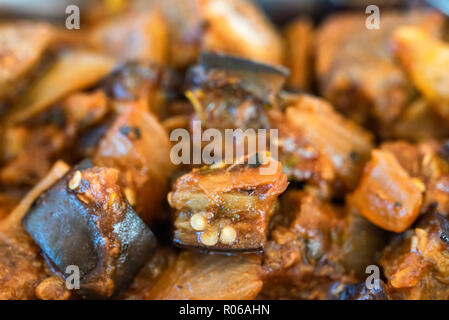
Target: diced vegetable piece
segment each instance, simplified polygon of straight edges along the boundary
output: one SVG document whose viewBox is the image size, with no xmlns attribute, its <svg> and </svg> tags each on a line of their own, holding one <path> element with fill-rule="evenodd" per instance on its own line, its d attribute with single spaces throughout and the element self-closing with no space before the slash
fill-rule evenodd
<svg viewBox="0 0 449 320">
<path fill-rule="evenodd" d="M 283 56 L 283 43 L 282 39 L 268 19 L 264 14 L 252 1 L 244 0 L 200 0 L 200 9 L 207 26 L 205 33 L 204 40 L 203 49 L 208 51 L 221 52 L 274 64 L 282 64 Z"/>
<path fill-rule="evenodd" d="M 345 212 L 325 202 L 313 194 L 297 191 L 292 191 L 284 195 L 281 201 L 282 213 L 273 219 L 278 219 L 265 248 L 263 263 L 264 277 L 264 286 L 261 294 L 261 298 L 276 299 L 325 299 L 330 286 L 336 281 L 353 280 L 349 273 L 345 274 L 345 269 L 342 263 L 341 245 L 345 223 Z"/>
<path fill-rule="evenodd" d="M 312 68 L 313 64 L 312 60 L 313 56 L 314 32 L 312 22 L 306 19 L 297 19 L 288 24 L 284 32 L 284 35 L 286 39 L 286 64 L 291 72 L 290 76 L 287 82 L 288 87 L 295 90 L 310 90 L 312 85 L 312 79 L 313 73 Z"/>
<path fill-rule="evenodd" d="M 58 59 L 42 77 L 36 80 L 25 94 L 12 109 L 7 118 L 9 123 L 22 122 L 42 112 L 52 104 L 71 93 L 78 90 L 87 88 L 97 82 L 111 71 L 115 64 L 114 60 L 101 55 L 84 51 L 75 51 L 63 55 Z"/>
<path fill-rule="evenodd" d="M 239 99 L 244 100 L 245 96 L 251 95 L 266 103 L 272 103 L 275 96 L 280 90 L 289 74 L 288 69 L 278 66 L 274 66 L 265 64 L 251 60 L 229 56 L 221 54 L 205 53 L 200 55 L 199 65 L 189 70 L 188 79 L 192 89 L 198 89 L 205 92 L 209 96 L 204 97 L 207 102 L 207 98 L 223 99 L 223 96 L 229 99 L 233 97 L 232 93 L 226 91 L 226 89 L 243 90 L 244 96 Z M 200 92 L 198 97 L 202 98 Z"/>
<path fill-rule="evenodd" d="M 373 146 L 373 138 L 371 134 L 351 121 L 344 118 L 334 111 L 330 105 L 321 99 L 306 95 L 300 95 L 297 99 L 286 111 L 286 118 L 289 124 L 298 129 L 301 133 L 302 137 L 323 154 L 332 162 L 336 175 L 346 189 L 353 189 L 356 185 L 359 179 L 365 163 L 369 158 L 369 154 Z"/>
<path fill-rule="evenodd" d="M 129 202 L 144 221 L 148 223 L 158 218 L 162 212 L 161 207 L 165 199 L 168 188 L 168 179 L 173 169 L 173 165 L 170 159 L 170 144 L 167 133 L 155 117 L 149 111 L 145 110 L 138 103 L 131 102 L 122 104 L 122 109 L 99 143 L 92 160 L 96 165 L 117 168 L 121 174 L 119 178 Z"/>
<path fill-rule="evenodd" d="M 430 213 L 423 217 L 415 228 L 397 236 L 384 251 L 381 262 L 387 281 L 388 289 L 394 299 L 421 300 L 445 300 L 449 299 L 449 285 L 446 280 L 449 276 L 449 258 L 447 253 L 449 248 L 449 222 L 437 213 Z"/>
<path fill-rule="evenodd" d="M 366 279 L 367 275 L 365 271 L 367 266 L 378 264 L 378 260 L 383 249 L 387 243 L 389 236 L 387 232 L 373 224 L 365 218 L 360 215 L 354 208 L 347 206 L 346 208 L 347 212 L 346 223 L 343 234 L 342 251 L 342 263 L 347 271 L 352 270 L 359 280 Z"/>
<path fill-rule="evenodd" d="M 84 129 L 100 123 L 106 116 L 109 110 L 107 98 L 104 92 L 100 90 L 87 93 L 75 93 L 67 97 L 62 103 L 66 124 L 65 132 L 72 137 Z"/>
<path fill-rule="evenodd" d="M 205 27 L 205 22 L 201 14 L 198 0 L 166 0 L 162 1 L 156 0 L 151 0 L 150 3 L 160 10 L 167 22 L 169 37 L 169 61 L 170 65 L 176 68 L 182 68 L 195 63 L 200 51 L 203 38 L 203 34 Z"/>
<path fill-rule="evenodd" d="M 160 65 L 144 62 L 128 62 L 118 68 L 104 79 L 100 86 L 111 99 L 123 101 L 136 101 L 142 99 L 148 101 L 150 110 L 155 114 L 159 116 L 163 115 L 166 104 L 176 96 L 176 90 L 179 86 L 179 82 L 174 72 Z"/>
<path fill-rule="evenodd" d="M 17 92 L 17 88 L 20 87 L 19 83 L 24 77 L 38 62 L 51 42 L 54 35 L 54 31 L 50 25 L 44 23 L 22 22 L 16 23 L 3 23 L 0 28 L 0 100 Z"/>
<path fill-rule="evenodd" d="M 220 300 L 239 300 L 254 299 L 261 289 L 263 284 L 260 274 L 260 256 L 244 254 L 227 256 L 223 255 L 211 255 L 184 251 L 178 257 L 175 263 L 169 269 L 165 271 L 151 291 L 147 294 L 146 299 L 169 300 L 178 300 L 182 299 L 195 300 L 205 300 L 209 299 Z"/>
<path fill-rule="evenodd" d="M 438 114 L 427 100 L 423 99 L 419 99 L 408 106 L 393 127 L 393 136 L 398 139 L 407 139 L 416 142 L 427 141 L 433 139 L 442 139 L 449 136 L 449 128 L 446 126 L 445 119 Z"/>
<path fill-rule="evenodd" d="M 418 89 L 431 104 L 439 114 L 449 120 L 449 92 L 446 90 L 449 85 L 449 77 L 445 71 L 449 66 L 449 45 L 419 27 L 408 26 L 398 29 L 394 34 L 394 43 L 396 55 Z"/>
<path fill-rule="evenodd" d="M 226 129 L 237 129 L 246 130 L 269 129 L 269 123 L 266 112 L 275 102 L 277 95 L 288 75 L 288 69 L 267 65 L 244 59 L 217 54 L 206 53 L 201 55 L 199 65 L 189 70 L 187 78 L 188 88 L 186 95 L 191 102 L 196 112 L 195 118 L 200 120 L 203 127 L 221 130 L 224 134 Z M 223 139 L 223 146 L 227 142 Z"/>
<path fill-rule="evenodd" d="M 299 182 L 304 182 L 317 188 L 323 197 L 329 197 L 333 191 L 331 187 L 336 178 L 334 166 L 331 160 L 315 145 L 304 136 L 303 129 L 298 127 L 279 110 L 268 110 L 268 117 L 271 129 L 278 129 L 278 138 L 277 143 L 279 159 L 283 166 L 284 173 L 288 176 L 289 180 Z"/>
<path fill-rule="evenodd" d="M 345 13 L 333 16 L 323 23 L 317 33 L 316 46 L 316 71 L 321 93 L 334 104 L 337 109 L 359 123 L 363 123 L 371 126 L 391 124 L 401 113 L 408 104 L 411 97 L 412 87 L 405 74 L 395 62 L 391 49 L 391 38 L 396 28 L 405 25 L 418 25 L 422 26 L 434 34 L 441 34 L 444 23 L 444 16 L 435 11 L 423 10 L 412 10 L 405 13 L 391 12 L 382 15 L 382 27 L 378 30 L 370 30 L 365 27 L 366 18 L 358 13 Z M 379 129 L 380 134 L 384 133 Z"/>
<path fill-rule="evenodd" d="M 90 44 L 95 48 L 122 61 L 137 60 L 144 61 L 146 60 L 154 62 L 163 63 L 167 60 L 168 32 L 166 22 L 164 18 L 158 11 L 154 10 L 147 11 L 145 10 L 140 12 L 134 11 L 130 12 L 118 17 L 102 22 L 91 30 L 90 39 Z"/>
<path fill-rule="evenodd" d="M 364 173 L 360 183 L 356 190 L 348 198 L 349 203 L 358 210 L 360 214 L 378 226 L 388 231 L 401 232 L 409 228 L 419 215 L 420 209 L 423 199 L 422 192 L 417 184 L 397 161 L 393 154 L 387 151 L 373 150 L 371 159 L 364 169 Z"/>
<path fill-rule="evenodd" d="M 78 266 L 80 274 L 80 293 L 87 297 L 109 297 L 126 288 L 140 268 L 150 256 L 156 245 L 156 241 L 152 233 L 132 209 L 118 184 L 118 170 L 101 167 L 93 167 L 89 160 L 85 160 L 67 174 L 48 190 L 41 195 L 30 209 L 23 220 L 23 225 L 44 253 L 61 272 L 65 273 L 67 266 Z"/>
<path fill-rule="evenodd" d="M 40 282 L 40 283 L 36 288 L 35 293 L 37 298 L 43 300 L 68 300 L 71 296 L 71 291 L 66 287 L 66 283 L 61 277 L 57 276 L 52 276 L 47 278 Z"/>
<path fill-rule="evenodd" d="M 174 218 L 174 243 L 181 246 L 189 246 L 200 247 L 215 250 L 260 250 L 265 246 L 268 222 L 275 208 L 277 196 L 285 190 L 288 184 L 286 176 L 282 172 L 282 165 L 271 158 L 267 163 L 258 165 L 244 164 L 225 165 L 221 168 L 207 167 L 203 169 L 195 169 L 191 172 L 178 178 L 168 199 L 171 207 L 175 209 Z"/>
<path fill-rule="evenodd" d="M 334 284 L 330 290 L 328 298 L 332 300 L 387 300 L 389 299 L 386 286 L 382 280 L 379 280 L 379 286 L 373 286 L 372 288 L 368 288 L 365 282 L 361 283 L 353 284 L 338 283 Z"/>
</svg>

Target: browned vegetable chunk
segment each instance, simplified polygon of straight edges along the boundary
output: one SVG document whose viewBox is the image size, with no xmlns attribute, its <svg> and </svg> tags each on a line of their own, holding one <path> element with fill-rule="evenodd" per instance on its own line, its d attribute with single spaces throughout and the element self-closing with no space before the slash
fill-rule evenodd
<svg viewBox="0 0 449 320">
<path fill-rule="evenodd" d="M 430 141 L 421 143 L 416 145 L 402 141 L 388 142 L 381 145 L 382 149 L 392 152 L 400 164 L 409 174 L 420 189 L 424 191 L 423 204 L 421 208 L 422 213 L 431 211 L 435 211 L 447 217 L 449 213 L 449 168 L 448 147 L 447 142 L 439 143 Z"/>
<path fill-rule="evenodd" d="M 175 263 L 168 269 L 164 272 L 150 292 L 145 297 L 146 299 L 167 300 L 179 300 L 183 299 L 194 300 L 205 300 L 209 299 L 220 300 L 245 300 L 254 299 L 261 289 L 263 284 L 260 273 L 260 256 L 244 254 L 227 256 L 223 255 L 212 255 L 183 251 L 178 257 Z"/>
<path fill-rule="evenodd" d="M 408 13 L 388 12 L 382 12 L 382 27 L 378 30 L 370 30 L 365 27 L 366 17 L 357 13 L 333 16 L 322 25 L 317 35 L 316 70 L 321 93 L 334 104 L 336 108 L 358 122 L 372 125 L 372 118 L 381 124 L 389 124 L 397 118 L 409 101 L 412 87 L 403 71 L 394 61 L 390 43 L 393 32 L 398 26 L 411 24 L 420 25 L 435 34 L 440 34 L 443 24 L 443 16 L 435 12 L 419 11 L 412 11 Z"/>
<path fill-rule="evenodd" d="M 0 26 L 0 99 L 7 97 L 12 97 L 20 86 L 20 82 L 27 74 L 38 62 L 51 42 L 54 33 L 51 26 L 44 23 L 20 22 L 11 24 L 5 23 Z"/>
<path fill-rule="evenodd" d="M 413 102 L 407 107 L 394 125 L 392 135 L 397 139 L 406 139 L 415 142 L 420 142 L 435 139 L 442 139 L 449 136 L 449 129 L 446 125 L 446 120 L 439 115 L 428 101 L 422 98 Z"/>
<path fill-rule="evenodd" d="M 130 60 L 139 60 L 143 61 L 148 60 L 153 62 L 164 63 L 167 59 L 168 33 L 166 21 L 162 15 L 156 10 L 144 11 L 138 11 L 136 10 L 104 22 L 101 22 L 91 30 L 90 37 L 90 43 L 92 47 L 115 57 L 123 61 Z"/>
<path fill-rule="evenodd" d="M 43 259 L 40 255 L 40 251 L 33 241 L 23 229 L 11 230 L 9 234 L 0 234 L 0 300 L 18 299 L 16 300 L 35 299 L 35 289 L 38 285 L 40 281 L 44 279 L 46 275 L 44 267 L 45 263 Z"/>
<path fill-rule="evenodd" d="M 360 183 L 356 190 L 349 196 L 348 201 L 352 205 L 365 217 L 373 223 L 386 230 L 397 232 L 401 232 L 409 228 L 419 215 L 421 205 L 423 200 L 422 191 L 419 182 L 414 181 L 410 176 L 398 162 L 392 153 L 387 151 L 373 150 L 371 159 L 364 169 L 364 173 Z"/>
<path fill-rule="evenodd" d="M 183 246 L 193 246 L 217 250 L 258 250 L 263 248 L 265 244 L 269 219 L 274 211 L 277 197 L 286 189 L 288 183 L 286 177 L 282 172 L 282 164 L 270 158 L 265 164 L 259 163 L 255 165 L 249 164 L 237 164 L 232 165 L 218 164 L 193 171 L 178 178 L 168 199 L 171 207 L 175 209 L 174 218 L 174 243 Z"/>
<path fill-rule="evenodd" d="M 444 118 L 449 119 L 449 95 L 446 88 L 449 84 L 449 77 L 445 71 L 449 65 L 449 45 L 428 32 L 424 29 L 417 27 L 404 27 L 397 30 L 394 35 L 394 39 L 395 53 L 403 67 L 410 77 L 416 87 L 431 104 L 432 107 Z"/>
<path fill-rule="evenodd" d="M 120 181 L 128 200 L 144 221 L 148 223 L 160 217 L 162 204 L 165 199 L 168 186 L 168 178 L 173 169 L 173 165 L 169 158 L 170 146 L 167 134 L 154 115 L 143 108 L 147 105 L 136 102 L 121 103 L 122 109 L 115 120 L 99 143 L 98 147 L 93 157 L 93 161 L 96 165 L 117 168 L 120 172 Z"/>
<path fill-rule="evenodd" d="M 334 111 L 332 107 L 324 100 L 306 95 L 301 95 L 288 107 L 285 113 L 288 124 L 296 128 L 305 141 L 309 142 L 313 147 L 326 157 L 333 167 L 337 179 L 343 187 L 349 190 L 353 189 L 356 185 L 360 177 L 364 164 L 368 160 L 370 151 L 373 147 L 373 139 L 371 134 L 351 121 L 346 119 Z"/>
<path fill-rule="evenodd" d="M 178 89 L 179 82 L 174 72 L 160 65 L 149 62 L 127 62 L 115 70 L 102 81 L 99 86 L 104 90 L 108 97 L 116 101 L 132 101 L 143 100 L 148 101 L 150 111 L 159 117 L 164 116 L 166 112 L 165 107 L 177 94 L 175 90 Z"/>
<path fill-rule="evenodd" d="M 308 185 L 316 187 L 320 194 L 326 197 L 331 195 L 333 191 L 331 187 L 336 177 L 334 166 L 330 158 L 325 155 L 319 147 L 305 137 L 303 128 L 299 127 L 280 110 L 269 110 L 268 117 L 271 128 L 278 129 L 278 137 L 277 144 L 279 156 L 279 161 L 282 162 L 284 172 L 290 180 L 300 182 L 307 182 Z"/>
<path fill-rule="evenodd" d="M 366 280 L 367 275 L 366 270 L 367 266 L 371 265 L 378 264 L 381 253 L 389 238 L 388 232 L 378 227 L 362 216 L 353 208 L 348 205 L 345 208 L 346 214 L 345 227 L 343 232 L 342 253 L 342 264 L 348 272 L 352 271 L 358 280 Z"/>
<path fill-rule="evenodd" d="M 126 288 L 142 266 L 152 254 L 156 245 L 156 241 L 153 234 L 132 209 L 118 182 L 118 170 L 104 167 L 94 167 L 89 160 L 84 160 L 39 197 L 27 213 L 23 220 L 24 227 L 39 246 L 57 270 L 65 274 L 67 266 L 78 266 L 80 278 L 80 294 L 85 297 L 97 297 L 108 298 Z"/>
<path fill-rule="evenodd" d="M 288 70 L 281 67 L 275 67 L 245 59 L 219 54 L 204 53 L 200 57 L 200 64 L 190 69 L 187 78 L 189 89 L 187 96 L 191 101 L 200 120 L 209 128 L 223 129 L 236 128 L 245 129 L 249 128 L 256 129 L 269 127 L 265 110 L 271 108 L 288 75 Z"/>
<path fill-rule="evenodd" d="M 282 39 L 264 13 L 250 0 L 200 0 L 200 6 L 202 15 L 207 25 L 204 37 L 203 49 L 207 51 L 220 52 L 273 64 L 282 64 L 283 60 L 283 44 Z"/>
<path fill-rule="evenodd" d="M 387 285 L 392 296 L 397 299 L 425 300 L 430 299 L 449 300 L 449 286 L 446 280 L 449 276 L 449 259 L 447 254 L 449 245 L 449 224 L 447 220 L 440 215 L 432 213 L 424 216 L 415 228 L 397 236 L 384 251 L 381 263 L 388 281 Z"/>
<path fill-rule="evenodd" d="M 344 279 L 351 280 L 351 276 L 346 275 L 341 259 L 341 245 L 345 223 L 345 215 L 343 211 L 330 205 L 314 195 L 296 191 L 285 194 L 280 205 L 283 209 L 282 215 L 275 217 L 280 219 L 272 232 L 265 250 L 263 263 L 264 277 L 264 287 L 260 297 L 272 299 L 325 299 L 329 289 L 334 282 Z"/>
</svg>

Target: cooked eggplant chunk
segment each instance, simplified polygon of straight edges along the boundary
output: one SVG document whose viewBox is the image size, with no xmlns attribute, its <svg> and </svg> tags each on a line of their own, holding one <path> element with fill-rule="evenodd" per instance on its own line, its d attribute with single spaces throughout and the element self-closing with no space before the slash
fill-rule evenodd
<svg viewBox="0 0 449 320">
<path fill-rule="evenodd" d="M 278 148 L 279 160 L 283 165 L 283 169 L 289 180 L 295 181 L 300 183 L 307 182 L 308 185 L 316 188 L 323 197 L 331 196 L 332 192 L 331 187 L 336 178 L 335 168 L 331 160 L 320 149 L 304 136 L 302 127 L 297 126 L 292 119 L 287 117 L 286 114 L 278 110 L 271 110 L 267 113 L 271 128 L 278 129 L 278 138 L 276 144 Z"/>
<path fill-rule="evenodd" d="M 99 87 L 103 89 L 110 99 L 121 101 L 136 101 L 142 99 L 148 101 L 150 110 L 157 116 L 164 116 L 165 107 L 170 101 L 176 97 L 176 90 L 179 86 L 178 79 L 174 72 L 160 65 L 148 62 L 128 62 L 116 69 L 102 81 Z"/>
<path fill-rule="evenodd" d="M 281 66 L 269 65 L 251 60 L 220 54 L 204 53 L 200 56 L 199 65 L 192 69 L 190 79 L 194 86 L 204 86 L 209 89 L 231 86 L 235 88 L 240 87 L 249 93 L 264 101 L 268 102 L 272 101 L 275 94 L 279 92 L 289 74 L 289 70 Z"/>
<path fill-rule="evenodd" d="M 396 299 L 403 299 L 420 300 L 433 299 L 445 300 L 449 299 L 449 286 L 446 280 L 449 275 L 448 265 L 449 259 L 447 254 L 449 243 L 449 222 L 439 214 L 432 213 L 423 217 L 415 228 L 407 231 L 402 234 L 397 236 L 384 251 L 381 262 L 385 274 L 388 280 L 388 288 L 392 296 Z"/>
<path fill-rule="evenodd" d="M 152 254 L 156 244 L 156 240 L 151 232 L 132 209 L 118 183 L 118 170 L 102 167 L 93 167 L 89 160 L 85 160 L 67 174 L 52 187 L 41 195 L 30 209 L 23 220 L 23 225 L 27 231 L 54 265 L 64 274 L 68 266 L 78 266 L 80 273 L 80 293 L 87 297 L 110 297 L 114 294 L 126 288 L 140 268 Z"/>
<path fill-rule="evenodd" d="M 152 289 L 146 295 L 145 299 L 166 300 L 179 300 L 183 299 L 196 300 L 208 299 L 223 300 L 243 300 L 254 299 L 261 289 L 263 283 L 261 277 L 260 257 L 256 255 L 241 254 L 228 256 L 222 255 L 211 255 L 185 251 L 180 253 L 174 264 L 164 272 Z"/>
<path fill-rule="evenodd" d="M 353 272 L 357 279 L 362 280 L 367 279 L 366 268 L 370 265 L 374 265 L 378 264 L 382 251 L 388 241 L 389 235 L 386 231 L 378 227 L 362 216 L 353 208 L 347 204 L 345 205 L 346 217 L 345 226 L 342 238 L 342 263 L 345 268 L 345 270 Z"/>
<path fill-rule="evenodd" d="M 169 45 L 168 52 L 168 59 L 171 66 L 177 68 L 183 68 L 195 63 L 200 51 L 202 44 L 204 31 L 206 23 L 200 12 L 200 4 L 198 0 L 167 0 L 161 1 L 155 0 L 151 0 L 149 4 L 160 10 L 166 21 L 168 26 Z"/>
<path fill-rule="evenodd" d="M 416 145 L 402 141 L 388 142 L 381 145 L 382 150 L 390 151 L 395 156 L 399 163 L 413 179 L 415 184 L 423 191 L 423 203 L 421 207 L 421 213 L 435 211 L 447 217 L 449 214 L 449 189 L 447 188 L 449 181 L 449 166 L 446 143 L 424 142 Z"/>
<path fill-rule="evenodd" d="M 305 138 L 298 126 L 292 124 L 293 119 L 288 119 L 278 106 L 278 94 L 289 73 L 282 68 L 276 68 L 247 60 L 213 54 L 202 54 L 200 61 L 200 65 L 192 69 L 189 75 L 190 93 L 195 97 L 193 103 L 196 107 L 197 115 L 206 127 L 220 129 L 232 128 L 251 129 L 266 129 L 270 128 L 278 130 L 278 141 L 273 141 L 279 146 L 279 158 L 283 165 L 284 171 L 290 179 L 297 181 L 307 181 L 318 186 L 323 193 L 327 193 L 328 184 L 334 177 L 334 172 L 331 160 L 323 155 L 312 143 Z M 307 98 L 301 100 L 307 102 Z"/>
<path fill-rule="evenodd" d="M 39 283 L 46 275 L 44 266 L 45 262 L 39 254 L 39 248 L 34 244 L 32 240 L 24 230 L 13 230 L 8 234 L 0 233 L 0 300 L 19 299 L 17 300 L 36 299 L 35 290 Z"/>
<path fill-rule="evenodd" d="M 355 191 L 349 197 L 348 201 L 365 217 L 373 223 L 382 228 L 389 231 L 401 232 L 409 228 L 419 215 L 420 209 L 423 199 L 421 187 L 422 183 L 412 179 L 409 175 L 401 166 L 396 159 L 393 154 L 387 151 L 374 150 L 370 161 L 365 167 L 363 176 L 359 185 Z"/>
<path fill-rule="evenodd" d="M 103 137 L 100 141 L 93 157 L 94 165 L 116 168 L 121 172 L 119 179 L 129 202 L 144 221 L 149 223 L 161 217 L 162 212 L 161 208 L 168 189 L 168 178 L 174 167 L 170 160 L 170 145 L 167 133 L 155 117 L 137 102 L 124 102 L 120 104 L 123 110 L 119 111 L 118 115 Z"/>
<path fill-rule="evenodd" d="M 63 110 L 66 124 L 66 133 L 68 137 L 76 138 L 77 134 L 88 128 L 102 123 L 106 116 L 110 111 L 110 107 L 106 95 L 103 91 L 100 90 L 88 93 L 80 92 L 75 93 L 67 97 L 62 103 Z"/>
<path fill-rule="evenodd" d="M 276 161 L 271 159 L 265 163 L 258 166 L 249 164 L 221 165 L 216 165 L 195 170 L 178 178 L 168 199 L 171 207 L 175 209 L 174 220 L 174 243 L 181 246 L 189 246 L 205 248 L 215 250 L 258 250 L 263 248 L 265 244 L 269 220 L 275 209 L 277 196 L 285 190 L 288 184 L 286 176 L 282 172 L 282 165 Z M 274 168 L 271 172 L 265 174 L 262 170 L 270 170 Z"/>
<path fill-rule="evenodd" d="M 329 289 L 334 282 L 344 279 L 351 280 L 351 276 L 346 274 L 341 259 L 341 245 L 345 223 L 345 213 L 340 209 L 333 207 L 312 194 L 294 191 L 286 194 L 282 200 L 281 205 L 283 212 L 277 225 L 273 230 L 265 249 L 263 262 L 264 280 L 264 287 L 261 294 L 261 298 L 278 299 L 325 299 Z"/>
<path fill-rule="evenodd" d="M 288 70 L 282 67 L 264 64 L 250 60 L 220 54 L 204 53 L 200 57 L 199 64 L 189 70 L 186 79 L 188 90 L 186 94 L 191 101 L 196 112 L 196 116 L 201 120 L 203 125 L 210 128 L 223 129 L 236 128 L 245 129 L 249 128 L 256 129 L 263 128 L 268 129 L 270 126 L 266 111 L 274 107 L 279 93 L 289 74 Z"/>
<path fill-rule="evenodd" d="M 423 29 L 418 27 L 404 27 L 397 30 L 394 35 L 394 39 L 395 53 L 404 69 L 409 75 L 416 87 L 431 104 L 435 111 L 439 113 L 443 118 L 449 119 L 449 96 L 446 89 L 449 83 L 449 78 L 444 71 L 449 64 L 449 45 Z"/>
<path fill-rule="evenodd" d="M 317 38 L 316 63 L 316 71 L 322 95 L 328 99 L 341 111 L 359 123 L 369 124 L 373 119 L 384 125 L 389 124 L 397 118 L 409 101 L 411 92 L 413 88 L 399 66 L 395 64 L 389 44 L 394 30 L 399 26 L 412 24 L 422 26 L 437 35 L 441 32 L 444 20 L 442 16 L 436 12 L 418 11 L 412 11 L 408 13 L 386 12 L 382 13 L 382 27 L 378 30 L 370 30 L 365 27 L 366 17 L 357 13 L 348 13 L 332 17 L 323 24 L 318 32 Z"/>
<path fill-rule="evenodd" d="M 3 24 L 0 28 L 0 53 L 1 57 L 0 64 L 0 99 L 11 98 L 17 93 L 20 86 L 20 82 L 25 78 L 28 72 L 36 66 L 50 44 L 54 35 L 54 31 L 50 25 L 43 23 L 19 22 L 17 23 Z"/>
</svg>

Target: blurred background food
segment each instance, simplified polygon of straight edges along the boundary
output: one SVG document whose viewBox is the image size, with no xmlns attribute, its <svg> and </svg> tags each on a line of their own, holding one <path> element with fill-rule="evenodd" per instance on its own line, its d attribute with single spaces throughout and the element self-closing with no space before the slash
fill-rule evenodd
<svg viewBox="0 0 449 320">
<path fill-rule="evenodd" d="M 255 299 L 448 299 L 449 191 L 449 53 L 447 21 L 441 1 L 375 1 L 381 10 L 380 29 L 371 30 L 365 27 L 365 7 L 373 1 L 213 0 L 166 0 L 40 1 L 0 0 L 0 299 L 138 298 L 153 299 Z M 279 149 L 279 159 L 266 159 L 267 154 L 246 155 L 231 165 L 218 161 L 212 164 L 173 163 L 170 158 L 172 129 L 192 130 L 196 119 L 205 128 L 221 132 L 227 129 L 276 129 L 279 137 L 267 137 Z M 66 291 L 61 270 L 74 262 L 82 267 L 82 291 Z M 381 285 L 375 290 L 364 287 L 366 266 L 374 264 L 382 267 Z M 76 3 L 81 9 L 81 29 L 69 31 L 65 25 L 67 6 Z M 258 173 L 272 162 L 279 165 L 271 176 Z M 208 148 L 200 143 L 197 152 Z"/>
</svg>

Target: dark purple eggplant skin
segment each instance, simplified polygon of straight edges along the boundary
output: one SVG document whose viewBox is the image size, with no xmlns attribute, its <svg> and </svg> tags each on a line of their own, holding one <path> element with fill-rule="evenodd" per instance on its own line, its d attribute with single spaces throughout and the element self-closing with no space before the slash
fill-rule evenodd
<svg viewBox="0 0 449 320">
<path fill-rule="evenodd" d="M 439 213 L 434 213 L 434 214 L 437 218 L 441 232 L 440 239 L 447 245 L 449 245 L 449 221 Z"/>
<path fill-rule="evenodd" d="M 290 73 L 289 70 L 281 66 L 265 64 L 251 60 L 218 53 L 213 53 L 205 52 L 200 55 L 199 64 L 193 67 L 188 71 L 186 79 L 186 86 L 190 89 L 197 87 L 207 90 L 221 88 L 227 86 L 237 87 L 256 97 L 265 103 L 273 102 L 273 98 L 281 89 Z"/>
<path fill-rule="evenodd" d="M 37 199 L 22 221 L 24 227 L 56 268 L 64 275 L 67 266 L 74 265 L 79 267 L 80 273 L 80 294 L 87 298 L 109 298 L 109 296 L 99 295 L 97 290 L 91 289 L 104 277 L 106 268 L 115 267 L 116 271 L 113 278 L 113 296 L 126 289 L 143 264 L 150 258 L 156 247 L 157 242 L 152 232 L 127 203 L 124 219 L 114 225 L 114 234 L 120 245 L 120 251 L 117 259 L 111 259 L 109 251 L 105 249 L 105 239 L 96 223 L 92 210 L 102 210 L 94 207 L 90 207 L 78 199 L 76 195 L 68 190 L 67 183 L 77 169 L 81 171 L 93 167 L 91 160 L 84 160 Z M 108 265 L 111 260 L 114 265 Z"/>
<path fill-rule="evenodd" d="M 103 89 L 109 98 L 121 101 L 134 101 L 139 99 L 143 94 L 152 89 L 158 89 L 163 91 L 169 100 L 176 98 L 178 89 L 181 83 L 181 79 L 175 71 L 164 66 L 149 62 L 142 62 L 130 61 L 119 66 L 114 71 L 101 81 L 97 87 Z"/>
</svg>

